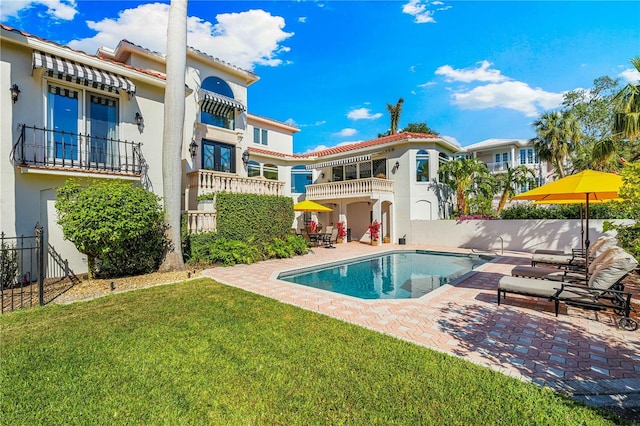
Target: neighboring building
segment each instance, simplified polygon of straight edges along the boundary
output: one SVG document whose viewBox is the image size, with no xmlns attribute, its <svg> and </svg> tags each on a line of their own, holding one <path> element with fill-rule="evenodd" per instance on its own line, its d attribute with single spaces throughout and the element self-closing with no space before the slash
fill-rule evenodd
<svg viewBox="0 0 640 426">
<path fill-rule="evenodd" d="M 518 189 L 518 193 L 524 192 L 533 188 L 544 184 L 551 180 L 553 176 L 553 169 L 550 164 L 540 161 L 536 153 L 534 148 L 528 139 L 489 139 L 462 148 L 461 152 L 455 155 L 463 154 L 469 158 L 477 158 L 487 164 L 489 171 L 494 174 L 503 173 L 507 171 L 507 167 L 514 168 L 520 165 L 524 165 L 533 171 L 535 177 L 533 185 L 526 185 Z M 496 202 L 500 199 L 498 194 Z"/>
</svg>

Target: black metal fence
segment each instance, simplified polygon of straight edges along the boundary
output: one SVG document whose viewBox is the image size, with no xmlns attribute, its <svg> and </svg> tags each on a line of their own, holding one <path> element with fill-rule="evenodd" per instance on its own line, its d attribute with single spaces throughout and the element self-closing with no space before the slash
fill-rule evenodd
<svg viewBox="0 0 640 426">
<path fill-rule="evenodd" d="M 142 175 L 144 161 L 141 150 L 141 143 L 94 136 L 84 134 L 60 131 L 21 124 L 18 140 L 13 147 L 12 155 L 15 166 L 50 167 L 102 172 L 108 172 L 131 175 Z"/>
<path fill-rule="evenodd" d="M 73 273 L 67 263 L 51 246 L 45 247 L 42 236 L 43 228 L 39 224 L 35 226 L 34 235 L 30 236 L 7 237 L 4 232 L 0 233 L 0 312 L 3 313 L 17 309 L 47 304 L 79 282 L 78 278 Z"/>
</svg>

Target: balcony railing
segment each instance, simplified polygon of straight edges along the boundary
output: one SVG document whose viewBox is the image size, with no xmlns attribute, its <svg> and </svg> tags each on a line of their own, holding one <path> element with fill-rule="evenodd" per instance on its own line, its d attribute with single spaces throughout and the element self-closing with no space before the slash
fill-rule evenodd
<svg viewBox="0 0 640 426">
<path fill-rule="evenodd" d="M 141 143 L 98 137 L 82 134 L 54 130 L 21 124 L 18 141 L 14 145 L 12 153 L 14 165 L 22 167 L 35 167 L 54 168 L 77 171 L 94 172 L 105 172 L 141 176 L 144 162 L 141 150 Z"/>
<path fill-rule="evenodd" d="M 191 191 L 196 190 L 196 196 L 220 192 L 258 194 L 267 195 L 284 195 L 284 182 L 262 178 L 251 178 L 238 176 L 226 173 L 217 172 L 210 170 L 200 169 L 188 174 L 189 182 L 189 187 Z"/>
<path fill-rule="evenodd" d="M 194 234 L 204 232 L 215 232 L 217 223 L 217 216 L 215 212 L 209 211 L 191 210 L 187 210 L 187 225 L 189 234 Z"/>
<path fill-rule="evenodd" d="M 361 179 L 306 185 L 306 199 L 314 200 L 336 198 L 346 198 L 362 196 L 370 196 L 374 193 L 394 193 L 394 182 L 390 180 L 378 178 L 367 178 Z"/>
</svg>

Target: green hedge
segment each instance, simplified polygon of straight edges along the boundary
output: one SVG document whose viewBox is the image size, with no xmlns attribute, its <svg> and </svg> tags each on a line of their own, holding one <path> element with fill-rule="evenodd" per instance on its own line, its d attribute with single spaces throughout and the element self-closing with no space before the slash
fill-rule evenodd
<svg viewBox="0 0 640 426">
<path fill-rule="evenodd" d="M 580 219 L 580 204 L 562 205 L 550 205 L 546 206 L 529 204 L 521 204 L 503 209 L 500 219 Z M 599 204 L 590 204 L 589 209 L 589 217 L 592 219 L 627 219 L 631 218 L 622 203 L 614 202 Z"/>
<path fill-rule="evenodd" d="M 284 239 L 289 234 L 294 218 L 293 203 L 290 197 L 249 194 L 238 194 L 218 193 L 216 197 L 217 227 L 219 236 L 227 239 L 248 242 L 266 243 L 272 241 L 276 238 Z"/>
</svg>

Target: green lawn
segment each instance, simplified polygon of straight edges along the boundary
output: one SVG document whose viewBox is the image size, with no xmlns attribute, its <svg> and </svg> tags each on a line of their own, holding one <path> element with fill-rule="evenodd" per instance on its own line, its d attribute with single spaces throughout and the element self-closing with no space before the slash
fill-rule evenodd
<svg viewBox="0 0 640 426">
<path fill-rule="evenodd" d="M 515 380 L 465 361 L 359 327 L 205 279 L 114 295 L 93 301 L 66 306 L 52 306 L 5 314 L 0 317 L 0 424 L 124 424 L 309 425 L 347 424 L 352 425 L 426 425 L 435 424 L 458 425 L 554 425 L 617 424 L 596 410 L 579 405 L 542 388 Z"/>
</svg>

